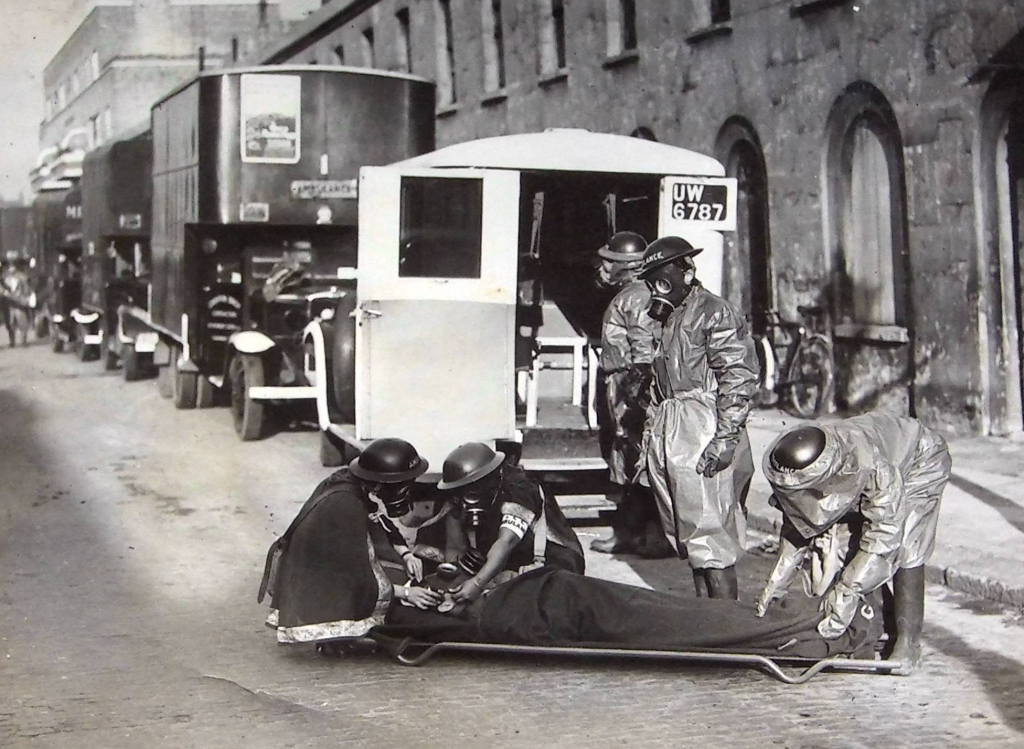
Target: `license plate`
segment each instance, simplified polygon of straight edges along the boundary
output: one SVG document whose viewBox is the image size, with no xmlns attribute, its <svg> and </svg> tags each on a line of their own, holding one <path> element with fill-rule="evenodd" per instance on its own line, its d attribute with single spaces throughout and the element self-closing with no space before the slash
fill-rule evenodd
<svg viewBox="0 0 1024 749">
<path fill-rule="evenodd" d="M 674 227 L 681 231 L 688 227 L 696 227 L 721 231 L 735 230 L 736 220 L 736 179 L 721 177 L 683 177 L 672 176 L 664 178 L 661 199 L 661 228 L 670 230 Z"/>
<path fill-rule="evenodd" d="M 355 179 L 350 180 L 308 180 L 292 181 L 291 186 L 291 194 L 294 199 L 312 200 L 319 199 L 355 199 L 357 195 L 357 184 Z"/>
</svg>

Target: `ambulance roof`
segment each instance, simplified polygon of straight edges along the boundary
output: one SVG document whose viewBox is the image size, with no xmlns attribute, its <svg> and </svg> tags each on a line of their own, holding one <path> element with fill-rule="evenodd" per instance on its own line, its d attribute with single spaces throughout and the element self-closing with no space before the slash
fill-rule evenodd
<svg viewBox="0 0 1024 749">
<path fill-rule="evenodd" d="M 542 132 L 492 137 L 456 144 L 397 163 L 391 166 L 426 168 L 488 168 L 527 171 L 554 171 L 670 175 L 724 176 L 724 167 L 716 159 L 693 151 L 635 137 L 592 132 L 581 129 L 550 129 Z"/>
</svg>

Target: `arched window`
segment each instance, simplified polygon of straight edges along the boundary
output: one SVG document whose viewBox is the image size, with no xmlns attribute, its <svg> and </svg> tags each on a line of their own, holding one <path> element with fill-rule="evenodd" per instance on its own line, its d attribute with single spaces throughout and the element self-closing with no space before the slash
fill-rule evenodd
<svg viewBox="0 0 1024 749">
<path fill-rule="evenodd" d="M 723 295 L 747 316 L 755 333 L 765 333 L 767 326 L 767 311 L 775 306 L 775 291 L 771 264 L 767 172 L 759 139 L 750 123 L 740 118 L 733 118 L 724 125 L 716 141 L 716 157 L 725 165 L 727 175 L 737 179 L 737 227 L 735 232 L 727 232 L 723 273 Z"/>
<path fill-rule="evenodd" d="M 902 156 L 902 142 L 897 122 L 891 108 L 878 90 L 864 82 L 848 88 L 835 104 L 829 119 L 829 140 L 826 169 L 832 252 L 834 312 L 838 324 L 885 327 L 905 325 L 907 291 L 905 261 L 907 241 L 905 187 Z"/>
</svg>

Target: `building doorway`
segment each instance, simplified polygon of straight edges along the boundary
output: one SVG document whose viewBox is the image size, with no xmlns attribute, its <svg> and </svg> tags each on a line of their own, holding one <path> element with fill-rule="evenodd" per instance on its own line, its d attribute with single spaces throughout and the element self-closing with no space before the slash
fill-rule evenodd
<svg viewBox="0 0 1024 749">
<path fill-rule="evenodd" d="M 744 120 L 734 118 L 726 123 L 719 135 L 716 147 L 716 156 L 725 166 L 727 176 L 737 178 L 737 230 L 733 233 L 726 233 L 725 256 L 723 272 L 723 295 L 743 312 L 750 324 L 754 335 L 764 335 L 768 329 L 768 311 L 775 307 L 775 292 L 771 261 L 767 172 L 759 140 L 752 126 Z"/>
</svg>

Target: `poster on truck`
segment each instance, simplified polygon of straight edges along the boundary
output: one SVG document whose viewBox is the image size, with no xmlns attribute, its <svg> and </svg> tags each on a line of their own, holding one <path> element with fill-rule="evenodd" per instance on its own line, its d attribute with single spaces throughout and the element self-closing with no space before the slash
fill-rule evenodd
<svg viewBox="0 0 1024 749">
<path fill-rule="evenodd" d="M 242 161 L 249 163 L 293 164 L 298 162 L 300 157 L 301 109 L 301 78 L 295 75 L 269 74 L 243 74 L 241 78 L 240 107 Z"/>
</svg>

